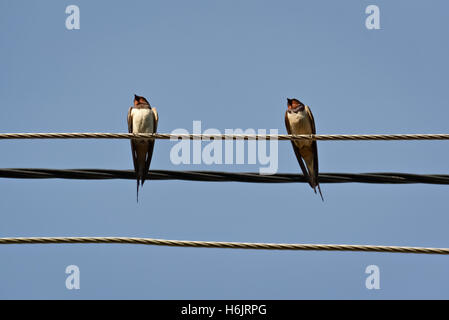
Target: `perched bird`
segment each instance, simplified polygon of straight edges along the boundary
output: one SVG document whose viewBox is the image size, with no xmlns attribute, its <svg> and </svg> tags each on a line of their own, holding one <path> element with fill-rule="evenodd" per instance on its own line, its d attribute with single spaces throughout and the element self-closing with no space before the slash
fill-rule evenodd
<svg viewBox="0 0 449 320">
<path fill-rule="evenodd" d="M 324 201 L 318 181 L 318 175 L 319 171 L 318 166 L 318 159 L 317 144 L 316 140 L 291 140 L 296 157 L 304 175 L 315 192 L 317 187 L 323 201 Z M 296 99 L 287 99 L 287 110 L 285 114 L 285 123 L 288 134 L 294 134 L 298 135 L 303 134 L 316 134 L 315 122 L 311 111 L 309 107 Z M 304 165 L 303 159 L 307 165 Z"/>
<path fill-rule="evenodd" d="M 134 95 L 134 106 L 130 107 L 127 115 L 128 129 L 128 133 L 154 133 L 157 131 L 158 119 L 158 114 L 156 108 L 152 107 L 144 97 Z M 139 183 L 143 186 L 147 173 L 148 173 L 153 153 L 155 139 L 130 139 L 134 168 L 136 173 L 137 183 L 137 201 L 138 203 Z"/>
</svg>

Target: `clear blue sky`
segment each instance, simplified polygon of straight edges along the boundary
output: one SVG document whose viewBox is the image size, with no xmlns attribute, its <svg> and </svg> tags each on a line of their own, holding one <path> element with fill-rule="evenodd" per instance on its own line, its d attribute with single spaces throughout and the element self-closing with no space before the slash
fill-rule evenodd
<svg viewBox="0 0 449 320">
<path fill-rule="evenodd" d="M 192 130 L 192 120 L 201 120 L 204 128 L 234 128 L 277 129 L 283 134 L 286 97 L 297 97 L 310 106 L 314 114 L 318 133 L 448 133 L 449 5 L 444 1 L 274 1 L 67 1 L 0 1 L 0 132 L 127 132 L 126 115 L 135 93 L 145 96 L 160 113 L 159 132 L 170 132 L 178 127 Z M 0 179 L 0 236 L 127 236 L 193 240 L 300 243 L 328 243 L 448 247 L 448 187 L 433 185 L 322 184 L 325 203 L 305 184 L 259 184 L 156 181 L 146 183 L 136 205 L 134 181 L 26 180 Z M 449 298 L 449 258 L 445 256 L 369 253 L 246 251 L 242 250 L 179 248 L 124 245 L 22 245 L 0 246 L 0 298 L 177 298 L 270 299 L 329 298 L 383 299 L 396 298 Z M 374 172 L 449 173 L 448 142 L 318 142 L 321 172 Z M 0 167 L 132 169 L 132 162 L 128 140 L 28 140 L 0 142 Z M 174 142 L 158 140 L 155 147 L 152 169 L 195 170 L 257 171 L 260 165 L 173 165 L 168 155 Z M 300 172 L 289 142 L 279 142 L 279 172 Z M 66 290 L 65 266 L 76 264 L 81 270 L 81 290 Z M 80 6 L 81 30 L 65 29 L 65 7 L 72 4 Z M 381 30 L 365 29 L 365 8 L 371 4 L 379 5 Z M 380 290 L 365 289 L 365 268 L 372 263 L 380 267 Z"/>
</svg>

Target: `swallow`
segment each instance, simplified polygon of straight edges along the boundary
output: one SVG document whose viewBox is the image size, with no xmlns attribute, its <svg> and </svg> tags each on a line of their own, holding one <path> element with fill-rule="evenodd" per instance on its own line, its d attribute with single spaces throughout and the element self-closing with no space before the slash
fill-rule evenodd
<svg viewBox="0 0 449 320">
<path fill-rule="evenodd" d="M 158 114 L 156 108 L 152 107 L 148 101 L 143 97 L 134 95 L 134 105 L 130 107 L 127 115 L 128 129 L 128 133 L 156 133 L 158 122 Z M 137 201 L 138 203 L 139 183 L 142 187 L 149 169 L 152 158 L 155 141 L 154 139 L 130 139 L 134 169 L 136 174 L 137 184 Z"/>
<path fill-rule="evenodd" d="M 323 202 L 324 200 L 318 181 L 318 175 L 319 171 L 318 166 L 318 159 L 317 144 L 316 140 L 292 140 L 292 145 L 298 162 L 305 177 L 311 186 L 316 194 L 317 187 Z M 314 118 L 309 107 L 296 99 L 287 99 L 287 110 L 285 114 L 285 123 L 288 134 L 293 134 L 297 135 L 304 134 L 316 134 Z"/>
</svg>

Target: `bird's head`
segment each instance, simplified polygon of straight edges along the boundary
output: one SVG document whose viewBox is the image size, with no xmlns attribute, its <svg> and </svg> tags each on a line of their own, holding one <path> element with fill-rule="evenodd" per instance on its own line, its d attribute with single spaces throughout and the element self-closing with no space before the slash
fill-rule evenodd
<svg viewBox="0 0 449 320">
<path fill-rule="evenodd" d="M 149 102 L 146 100 L 147 99 L 141 96 L 139 96 L 135 94 L 134 97 L 134 104 L 135 106 L 139 104 L 145 104 L 149 105 Z"/>
<path fill-rule="evenodd" d="M 298 107 L 301 112 L 304 109 L 305 105 L 303 103 L 296 99 L 295 98 L 291 99 L 287 98 L 287 104 L 288 110 L 296 110 Z"/>
</svg>

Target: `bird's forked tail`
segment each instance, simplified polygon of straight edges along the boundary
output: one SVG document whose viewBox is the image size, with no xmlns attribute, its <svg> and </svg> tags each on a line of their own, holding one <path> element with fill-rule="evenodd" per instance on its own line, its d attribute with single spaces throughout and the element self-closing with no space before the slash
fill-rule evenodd
<svg viewBox="0 0 449 320">
<path fill-rule="evenodd" d="M 136 200 L 137 198 L 137 203 L 138 203 L 139 189 L 139 179 L 137 179 L 137 193 L 136 196 L 137 194 L 136 198 L 137 196 Z"/>
<path fill-rule="evenodd" d="M 324 200 L 321 190 L 320 186 L 317 182 L 316 187 L 318 187 L 318 190 L 322 200 L 324 203 Z M 315 193 L 316 193 L 316 189 L 314 188 Z"/>
</svg>

